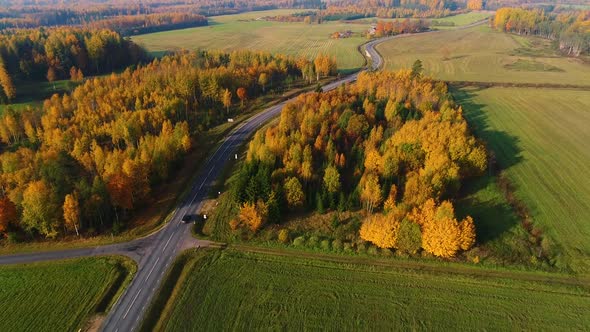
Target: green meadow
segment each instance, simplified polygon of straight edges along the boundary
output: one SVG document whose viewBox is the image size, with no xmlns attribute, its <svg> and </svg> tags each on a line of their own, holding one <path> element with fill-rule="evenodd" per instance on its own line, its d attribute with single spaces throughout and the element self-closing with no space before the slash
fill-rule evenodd
<svg viewBox="0 0 590 332">
<path fill-rule="evenodd" d="M 588 290 L 577 286 L 550 282 L 540 274 L 526 274 L 526 279 L 518 272 L 502 273 L 480 269 L 468 269 L 463 273 L 450 274 L 441 270 L 427 268 L 415 269 L 378 265 L 380 261 L 358 264 L 315 258 L 232 251 L 201 251 L 189 255 L 179 279 L 173 279 L 174 288 L 162 309 L 150 312 L 158 318 L 143 326 L 143 330 L 167 331 L 208 330 L 320 330 L 349 331 L 424 330 L 587 330 L 590 326 L 590 318 L 587 314 L 590 299 Z"/>
<path fill-rule="evenodd" d="M 85 326 L 86 321 L 94 315 L 104 314 L 115 301 L 126 286 L 135 270 L 135 266 L 130 260 L 119 257 L 98 257 L 29 264 L 0 266 L 0 318 L 0 331 L 76 331 Z"/>
</svg>

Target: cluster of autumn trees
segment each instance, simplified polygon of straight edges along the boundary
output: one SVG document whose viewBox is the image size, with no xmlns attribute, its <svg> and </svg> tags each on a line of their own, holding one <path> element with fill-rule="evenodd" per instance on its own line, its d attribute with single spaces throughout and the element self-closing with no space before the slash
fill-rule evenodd
<svg viewBox="0 0 590 332">
<path fill-rule="evenodd" d="M 481 10 L 484 6 L 484 0 L 461 0 L 457 1 L 441 0 L 338 0 L 329 2 L 319 11 L 302 12 L 289 15 L 282 15 L 265 18 L 268 20 L 286 22 L 299 22 L 303 21 L 307 23 L 316 22 L 340 20 L 352 20 L 367 17 L 390 18 L 439 18 L 462 13 L 468 10 Z"/>
<path fill-rule="evenodd" d="M 246 161 L 232 187 L 233 198 L 242 206 L 239 217 L 231 222 L 232 228 L 246 227 L 254 233 L 268 222 L 279 222 L 286 213 L 303 209 L 315 209 L 320 213 L 328 209 L 346 210 L 364 207 L 369 216 L 360 229 L 360 237 L 382 248 L 393 248 L 414 252 L 421 248 L 437 256 L 449 257 L 472 246 L 476 237 L 472 219 L 457 220 L 450 199 L 456 194 L 465 178 L 480 175 L 487 168 L 487 157 L 484 147 L 471 135 L 461 110 L 451 99 L 446 85 L 421 75 L 418 65 L 414 70 L 360 74 L 356 84 L 342 87 L 330 92 L 305 94 L 284 107 L 278 124 L 257 132 L 249 145 Z"/>
<path fill-rule="evenodd" d="M 116 32 L 105 29 L 87 29 L 67 27 L 46 29 L 44 28 L 11 30 L 0 33 L 0 98 L 5 102 L 14 98 L 18 92 L 15 88 L 15 81 L 51 81 L 72 77 L 71 73 L 75 71 L 78 78 L 78 70 L 83 75 L 108 73 L 148 59 L 145 51 L 134 43 L 123 38 Z"/>
<path fill-rule="evenodd" d="M 453 10 L 446 8 L 438 9 L 440 8 L 420 7 L 370 7 L 348 6 L 339 7 L 335 6 L 328 6 L 326 10 L 322 11 L 322 20 L 338 20 L 355 19 L 365 17 L 392 18 L 439 18 L 459 13 L 459 11 Z"/>
<path fill-rule="evenodd" d="M 314 75 L 316 80 L 318 80 L 322 77 L 331 76 L 337 74 L 337 67 L 336 58 L 320 53 L 316 57 L 313 62 L 308 60 L 304 57 L 300 57 L 297 61 L 297 65 L 300 70 L 302 74 L 302 78 L 307 80 L 311 83 L 314 77 Z"/>
<path fill-rule="evenodd" d="M 548 39 L 558 41 L 560 50 L 569 55 L 576 56 L 590 53 L 590 11 L 567 11 L 559 13 L 547 13 L 540 9 L 535 9 L 513 8 L 505 7 L 497 10 L 494 19 L 494 26 L 501 31 L 522 34 L 539 36 Z"/>
<path fill-rule="evenodd" d="M 288 57 L 242 51 L 230 53 L 195 52 L 168 56 L 133 70 L 129 69 L 120 74 L 88 79 L 69 94 L 51 96 L 40 109 L 28 108 L 19 112 L 7 108 L 0 118 L 0 232 L 19 231 L 51 237 L 70 232 L 101 230 L 113 226 L 118 229 L 137 207 L 148 201 L 153 187 L 165 181 L 189 149 L 199 143 L 193 134 L 205 130 L 208 126 L 225 119 L 228 109 L 236 103 L 261 94 L 267 85 L 278 86 L 290 76 L 299 76 L 300 72 L 295 61 Z"/>
<path fill-rule="evenodd" d="M 429 28 L 429 22 L 424 20 L 412 20 L 406 19 L 402 21 L 397 20 L 393 21 L 382 22 L 384 21 L 378 21 L 375 27 L 375 36 L 377 37 L 388 36 L 406 33 L 413 33 L 427 31 Z"/>
<path fill-rule="evenodd" d="M 325 8 L 319 11 L 302 12 L 289 15 L 282 15 L 264 18 L 268 20 L 286 22 L 299 22 L 303 21 L 307 23 L 316 22 L 342 20 L 352 20 L 367 17 L 390 18 L 438 18 L 460 13 L 464 11 L 464 9 L 459 8 L 456 2 L 440 0 L 409 0 L 405 1 L 333 1 L 328 3 Z M 464 7 L 464 3 L 460 6 Z"/>
<path fill-rule="evenodd" d="M 0 18 L 0 30 L 11 29 L 19 29 L 44 27 L 59 26 L 84 26 L 105 28 L 115 30 L 123 35 L 127 35 L 206 25 L 207 21 L 203 15 L 188 13 L 181 13 L 177 12 L 165 13 L 138 14 L 131 8 L 126 10 L 118 11 L 109 10 L 92 13 L 87 11 L 79 12 L 74 9 L 65 9 L 53 11 L 49 11 L 43 14 L 26 14 L 24 18 L 10 18 L 8 17 Z"/>
<path fill-rule="evenodd" d="M 484 1 L 482 0 L 468 0 L 466 5 L 468 10 L 482 10 L 484 5 Z"/>
<path fill-rule="evenodd" d="M 0 29 L 25 28 L 35 28 L 44 26 L 84 25 L 102 21 L 99 25 L 115 29 L 107 23 L 129 26 L 132 22 L 141 23 L 141 19 L 155 29 L 162 30 L 166 29 L 163 25 L 171 25 L 165 17 L 174 13 L 194 14 L 207 16 L 233 14 L 247 11 L 266 10 L 281 8 L 318 8 L 322 5 L 320 0 L 229 0 L 222 1 L 212 0 L 146 0 L 138 2 L 134 2 L 111 0 L 77 0 L 66 5 L 49 0 L 33 1 L 10 0 L 0 10 Z M 185 17 L 181 19 L 197 22 L 194 18 Z M 176 16 L 177 22 L 180 26 L 180 16 Z M 142 28 L 138 24 L 135 28 Z M 158 28 L 156 24 L 162 24 Z"/>
</svg>

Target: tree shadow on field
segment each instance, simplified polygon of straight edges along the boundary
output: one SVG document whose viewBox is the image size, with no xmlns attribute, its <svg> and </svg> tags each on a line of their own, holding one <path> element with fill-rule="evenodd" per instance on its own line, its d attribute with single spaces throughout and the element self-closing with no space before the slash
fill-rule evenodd
<svg viewBox="0 0 590 332">
<path fill-rule="evenodd" d="M 475 87 L 467 87 L 457 88 L 451 86 L 450 90 L 455 100 L 463 109 L 463 114 L 476 137 L 484 141 L 489 152 L 492 152 L 490 163 L 493 172 L 497 172 L 500 168 L 506 170 L 522 161 L 522 150 L 520 147 L 520 139 L 516 136 L 504 131 L 497 130 L 490 127 L 490 121 L 487 113 L 484 109 L 487 105 L 477 103 L 474 101 L 478 92 L 488 88 L 483 86 Z"/>
<path fill-rule="evenodd" d="M 488 150 L 489 158 L 488 162 L 489 168 L 484 176 L 468 179 L 461 189 L 457 206 L 457 216 L 462 218 L 468 215 L 472 216 L 476 224 L 478 244 L 484 244 L 499 238 L 519 223 L 519 219 L 512 207 L 507 202 L 497 184 L 498 174 L 501 170 L 506 170 L 522 161 L 522 150 L 519 145 L 519 138 L 506 132 L 491 128 L 487 112 L 484 108 L 490 106 L 474 102 L 478 92 L 488 88 L 483 86 L 476 87 L 471 86 L 458 88 L 452 86 L 450 90 L 457 103 L 462 106 L 464 115 L 471 129 L 477 138 L 482 140 Z"/>
<path fill-rule="evenodd" d="M 496 186 L 496 177 L 487 175 L 478 178 L 470 179 L 462 188 L 460 198 L 456 202 L 456 211 L 458 219 L 462 219 L 468 216 L 472 216 L 476 225 L 476 236 L 478 244 L 483 244 L 501 237 L 519 223 L 519 220 L 511 206 L 506 202 L 499 191 Z"/>
</svg>

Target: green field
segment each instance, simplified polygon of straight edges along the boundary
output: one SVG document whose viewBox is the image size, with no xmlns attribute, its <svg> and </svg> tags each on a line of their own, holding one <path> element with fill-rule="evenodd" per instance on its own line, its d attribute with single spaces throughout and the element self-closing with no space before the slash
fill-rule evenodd
<svg viewBox="0 0 590 332">
<path fill-rule="evenodd" d="M 102 313 L 109 308 L 128 282 L 135 267 L 129 260 L 117 257 L 100 257 L 38 263 L 23 265 L 0 266 L 0 331 L 74 331 L 82 328 L 89 316 Z"/>
<path fill-rule="evenodd" d="M 454 26 L 446 26 L 440 27 L 438 26 L 432 27 L 438 29 L 453 28 L 467 25 L 484 19 L 491 16 L 493 13 L 482 11 L 480 12 L 469 12 L 462 14 L 455 15 L 441 18 L 427 19 L 422 19 L 427 21 L 450 22 L 454 23 Z M 399 18 L 383 18 L 372 17 L 368 18 L 364 18 L 351 21 L 350 22 L 358 23 L 369 24 L 375 23 L 379 21 L 403 21 L 407 19 Z M 410 20 L 419 20 L 414 18 L 410 18 Z"/>
<path fill-rule="evenodd" d="M 587 145 L 590 140 L 590 93 L 586 91 L 521 88 L 465 88 L 457 93 L 458 102 L 464 105 L 465 116 L 475 129 L 477 135 L 485 139 L 495 153 L 502 168 L 506 169 L 509 176 L 515 183 L 517 188 L 516 194 L 527 204 L 536 223 L 553 239 L 561 246 L 567 262 L 575 269 L 586 270 L 590 269 L 590 175 L 590 150 Z"/>
<path fill-rule="evenodd" d="M 425 69 L 425 73 L 439 79 L 451 81 L 474 81 L 549 84 L 590 85 L 590 66 L 579 59 L 556 56 L 549 42 L 538 38 L 527 38 L 493 31 L 484 25 L 462 30 L 450 30 L 401 38 L 386 42 L 377 46 L 377 50 L 383 55 L 385 68 L 390 69 L 409 68 L 416 59 L 420 59 Z"/>
<path fill-rule="evenodd" d="M 134 41 L 142 45 L 149 51 L 157 54 L 166 51 L 184 49 L 203 49 L 226 50 L 243 49 L 267 51 L 297 56 L 315 57 L 319 53 L 329 54 L 336 57 L 339 69 L 345 73 L 359 68 L 364 64 L 364 60 L 360 53 L 356 51 L 357 46 L 368 40 L 358 34 L 367 31 L 371 23 L 378 19 L 364 19 L 348 22 L 331 21 L 319 25 L 315 24 L 272 22 L 257 19 L 265 16 L 286 15 L 296 11 L 290 10 L 274 10 L 214 17 L 210 19 L 210 26 L 154 33 L 132 37 Z M 441 19 L 440 21 L 454 21 L 458 26 L 471 23 L 490 15 L 485 13 L 469 13 Z M 342 39 L 330 39 L 329 37 L 333 32 L 350 30 L 355 33 L 354 37 Z"/>
<path fill-rule="evenodd" d="M 184 273 L 185 283 L 178 283 L 174 294 L 154 331 L 185 331 L 197 329 L 207 331 L 234 330 L 319 330 L 344 331 L 430 330 L 589 330 L 590 318 L 587 311 L 590 304 L 588 289 L 550 282 L 546 274 L 489 271 L 473 268 L 457 268 L 461 273 L 453 274 L 425 266 L 420 270 L 379 265 L 380 260 L 376 260 L 374 265 L 360 265 L 341 262 L 291 256 L 287 257 L 231 251 L 196 252 Z M 153 328 L 144 325 L 145 330 Z"/>
<path fill-rule="evenodd" d="M 441 23 L 453 23 L 455 26 L 436 26 L 433 28 L 442 29 L 446 29 L 455 27 L 464 26 L 490 17 L 493 13 L 481 11 L 482 12 L 470 12 L 463 14 L 456 15 L 437 19 L 432 19 Z"/>
<path fill-rule="evenodd" d="M 337 22 L 331 22 L 319 25 L 315 24 L 270 22 L 255 19 L 264 16 L 271 16 L 290 13 L 294 11 L 280 10 L 213 17 L 210 21 L 210 26 L 170 31 L 141 35 L 133 37 L 134 41 L 145 47 L 151 52 L 160 52 L 169 50 L 192 49 L 232 50 L 239 49 L 257 50 L 274 52 L 297 56 L 315 57 L 319 53 L 328 54 L 336 57 L 339 69 L 346 72 L 359 68 L 364 64 L 364 59 L 356 49 L 358 45 L 366 41 L 364 37 L 356 36 L 344 39 L 329 39 L 331 33 L 339 31 L 349 30 L 356 32 L 366 31 L 369 26 L 361 24 L 349 24 Z"/>
</svg>

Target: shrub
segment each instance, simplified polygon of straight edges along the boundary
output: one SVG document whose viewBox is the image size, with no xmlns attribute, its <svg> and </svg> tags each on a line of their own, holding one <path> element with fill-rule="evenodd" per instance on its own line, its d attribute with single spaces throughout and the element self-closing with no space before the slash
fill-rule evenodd
<svg viewBox="0 0 590 332">
<path fill-rule="evenodd" d="M 408 253 L 404 251 L 397 250 L 395 253 L 396 256 L 402 258 L 408 258 L 410 257 Z"/>
<path fill-rule="evenodd" d="M 404 219 L 401 223 L 398 233 L 397 241 L 396 246 L 399 251 L 405 252 L 413 254 L 417 252 L 421 248 L 422 236 L 420 229 L 420 226 L 413 222 L 406 219 Z"/>
<path fill-rule="evenodd" d="M 337 208 L 339 212 L 342 212 L 348 209 L 346 198 L 343 192 L 340 192 L 338 204 L 338 206 Z"/>
<path fill-rule="evenodd" d="M 304 246 L 306 241 L 305 236 L 301 236 L 296 238 L 293 240 L 293 245 L 297 247 Z"/>
<path fill-rule="evenodd" d="M 340 239 L 336 239 L 332 241 L 332 248 L 333 250 L 338 252 L 343 250 L 343 244 L 341 240 Z"/>
<path fill-rule="evenodd" d="M 331 220 L 331 225 L 333 229 L 335 229 L 340 225 L 340 221 L 339 217 L 337 213 L 334 213 Z"/>
<path fill-rule="evenodd" d="M 121 230 L 121 223 L 119 222 L 115 222 L 113 223 L 112 232 L 115 236 L 116 235 L 120 234 Z"/>
<path fill-rule="evenodd" d="M 321 249 L 326 250 L 330 250 L 330 241 L 328 240 L 325 240 L 321 241 L 320 245 Z"/>
<path fill-rule="evenodd" d="M 6 238 L 8 242 L 13 244 L 16 243 L 20 242 L 20 240 L 19 236 L 17 232 L 9 232 L 6 234 Z"/>
<path fill-rule="evenodd" d="M 366 253 L 367 249 L 367 245 L 364 243 L 357 243 L 356 248 L 357 248 L 357 252 L 362 254 L 365 253 Z"/>
<path fill-rule="evenodd" d="M 320 214 L 324 214 L 325 212 L 324 202 L 323 201 L 321 193 L 316 196 L 316 211 Z"/>
<path fill-rule="evenodd" d="M 236 228 L 238 228 L 240 224 L 239 220 L 235 219 L 231 219 L 233 220 L 230 220 L 229 225 L 231 230 L 234 231 L 238 229 Z"/>
<path fill-rule="evenodd" d="M 278 237 L 278 241 L 285 244 L 289 242 L 290 238 L 289 230 L 287 229 L 281 229 L 279 232 Z"/>
<path fill-rule="evenodd" d="M 389 249 L 381 249 L 380 252 L 382 256 L 389 257 L 393 255 L 393 252 Z"/>
<path fill-rule="evenodd" d="M 379 251 L 377 247 L 373 245 L 372 245 L 368 247 L 367 252 L 369 254 L 375 256 L 379 254 Z"/>
<path fill-rule="evenodd" d="M 309 247 L 314 248 L 318 246 L 319 242 L 319 238 L 316 236 L 311 236 L 308 240 L 307 244 L 308 246 Z"/>
<path fill-rule="evenodd" d="M 350 253 L 354 252 L 354 249 L 352 244 L 348 242 L 346 242 L 343 244 L 343 248 L 344 252 Z"/>
<path fill-rule="evenodd" d="M 260 234 L 260 238 L 264 241 L 271 241 L 275 240 L 278 236 L 276 230 L 270 229 L 263 229 L 262 233 Z"/>
</svg>

